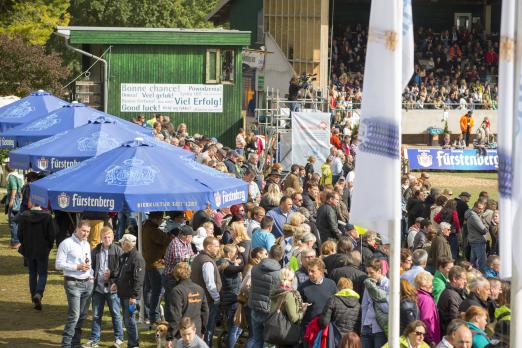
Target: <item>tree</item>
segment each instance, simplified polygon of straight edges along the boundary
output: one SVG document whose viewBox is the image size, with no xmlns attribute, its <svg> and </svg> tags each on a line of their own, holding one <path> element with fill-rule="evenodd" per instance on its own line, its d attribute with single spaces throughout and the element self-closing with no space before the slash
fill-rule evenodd
<svg viewBox="0 0 522 348">
<path fill-rule="evenodd" d="M 64 26 L 69 24 L 70 16 L 67 12 L 69 5 L 69 0 L 37 0 L 33 1 L 11 0 L 1 1 L 3 5 L 0 5 L 0 33 L 7 33 L 11 36 L 16 35 L 22 36 L 23 40 L 31 44 L 44 45 L 48 40 L 50 36 L 57 26 Z"/>
<path fill-rule="evenodd" d="M 197 0 L 132 0 L 124 1 L 102 0 L 72 0 L 70 10 L 73 24 L 81 26 L 110 26 L 133 27 L 196 28 L 212 27 L 211 23 L 205 20 L 206 16 L 216 4 L 218 0 L 209 0 L 205 1 Z"/>
<path fill-rule="evenodd" d="M 54 52 L 47 54 L 43 46 L 27 44 L 19 35 L 12 36 L 5 34 L 0 34 L 0 95 L 10 95 L 25 96 L 30 92 L 35 90 L 42 89 L 46 90 L 58 96 L 62 96 L 65 92 L 62 88 L 64 82 L 68 76 L 69 72 L 67 68 L 63 66 L 63 62 L 61 56 Z"/>
</svg>

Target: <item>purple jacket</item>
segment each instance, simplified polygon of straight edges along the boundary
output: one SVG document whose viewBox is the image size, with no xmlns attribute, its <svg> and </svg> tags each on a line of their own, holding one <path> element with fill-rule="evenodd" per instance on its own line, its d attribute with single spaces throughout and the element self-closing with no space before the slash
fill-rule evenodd
<svg viewBox="0 0 522 348">
<path fill-rule="evenodd" d="M 441 336 L 440 327 L 439 316 L 436 305 L 433 298 L 432 294 L 423 290 L 419 289 L 417 291 L 417 303 L 419 310 L 419 320 L 425 323 L 427 328 L 426 333 L 425 341 L 429 344 L 433 343 L 438 344 L 441 340 Z"/>
</svg>

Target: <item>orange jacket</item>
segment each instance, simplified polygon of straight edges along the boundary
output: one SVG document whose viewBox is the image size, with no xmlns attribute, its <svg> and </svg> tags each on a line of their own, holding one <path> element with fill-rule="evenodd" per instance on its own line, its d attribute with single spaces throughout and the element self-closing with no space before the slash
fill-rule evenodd
<svg viewBox="0 0 522 348">
<path fill-rule="evenodd" d="M 467 133 L 468 123 L 468 119 L 466 114 L 460 118 L 460 126 L 462 133 Z M 470 117 L 469 121 L 469 125 L 470 131 L 470 133 L 474 125 L 474 121 L 473 117 Z"/>
</svg>

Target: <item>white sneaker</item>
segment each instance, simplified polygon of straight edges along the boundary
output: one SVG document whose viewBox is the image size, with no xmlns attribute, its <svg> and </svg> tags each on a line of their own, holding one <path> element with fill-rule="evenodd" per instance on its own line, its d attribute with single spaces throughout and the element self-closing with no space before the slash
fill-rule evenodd
<svg viewBox="0 0 522 348">
<path fill-rule="evenodd" d="M 96 342 L 90 340 L 83 345 L 81 346 L 84 348 L 95 348 L 99 347 L 99 344 Z"/>
<path fill-rule="evenodd" d="M 121 346 L 124 342 L 122 340 L 118 339 L 113 343 L 113 347 L 116 348 L 120 348 Z"/>
</svg>

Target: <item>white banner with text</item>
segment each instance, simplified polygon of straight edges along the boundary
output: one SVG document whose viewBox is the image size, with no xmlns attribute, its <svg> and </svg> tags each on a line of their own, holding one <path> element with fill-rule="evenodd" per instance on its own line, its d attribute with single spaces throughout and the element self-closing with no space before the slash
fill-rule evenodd
<svg viewBox="0 0 522 348">
<path fill-rule="evenodd" d="M 122 83 L 120 89 L 121 95 L 120 112 L 200 112 L 219 113 L 223 112 L 223 85 L 185 84 L 150 84 Z"/>
</svg>

